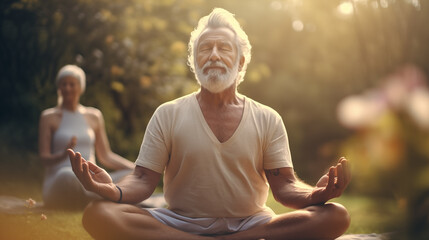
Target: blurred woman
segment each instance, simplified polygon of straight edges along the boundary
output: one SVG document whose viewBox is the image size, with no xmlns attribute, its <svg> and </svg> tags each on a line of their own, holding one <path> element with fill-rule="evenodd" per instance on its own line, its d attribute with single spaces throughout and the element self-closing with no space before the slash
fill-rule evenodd
<svg viewBox="0 0 429 240">
<path fill-rule="evenodd" d="M 86 160 L 95 163 L 94 151 L 100 163 L 107 168 L 118 171 L 109 174 L 115 183 L 134 169 L 134 164 L 120 156 L 112 152 L 106 135 L 104 121 L 102 114 L 97 108 L 83 106 L 79 103 L 80 97 L 85 89 L 85 74 L 82 69 L 74 65 L 66 65 L 60 69 L 56 78 L 57 91 L 58 95 L 58 103 L 56 107 L 50 108 L 43 111 L 40 118 L 39 133 L 39 155 L 46 170 L 43 186 L 43 198 L 45 206 L 52 207 L 83 207 L 91 200 L 98 198 L 98 196 L 85 190 L 73 173 L 66 149 L 72 148 L 76 151 L 81 153 Z"/>
</svg>

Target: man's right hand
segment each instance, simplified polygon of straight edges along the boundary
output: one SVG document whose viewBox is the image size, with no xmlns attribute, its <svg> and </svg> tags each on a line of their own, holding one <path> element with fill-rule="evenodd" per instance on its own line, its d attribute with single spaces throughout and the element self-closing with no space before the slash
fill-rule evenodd
<svg viewBox="0 0 429 240">
<path fill-rule="evenodd" d="M 116 202 L 119 198 L 120 193 L 113 182 L 109 174 L 103 169 L 91 162 L 86 161 L 79 152 L 75 153 L 72 149 L 68 149 L 67 152 L 69 156 L 73 171 L 86 190 L 91 191 L 103 197 Z"/>
</svg>

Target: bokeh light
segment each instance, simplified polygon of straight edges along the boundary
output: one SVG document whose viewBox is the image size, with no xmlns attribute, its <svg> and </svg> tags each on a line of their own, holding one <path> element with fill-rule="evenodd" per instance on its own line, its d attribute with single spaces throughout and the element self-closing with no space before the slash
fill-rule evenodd
<svg viewBox="0 0 429 240">
<path fill-rule="evenodd" d="M 353 8 L 353 4 L 350 2 L 344 2 L 340 4 L 337 8 L 338 12 L 345 15 L 349 15 L 353 14 L 354 10 Z"/>
</svg>

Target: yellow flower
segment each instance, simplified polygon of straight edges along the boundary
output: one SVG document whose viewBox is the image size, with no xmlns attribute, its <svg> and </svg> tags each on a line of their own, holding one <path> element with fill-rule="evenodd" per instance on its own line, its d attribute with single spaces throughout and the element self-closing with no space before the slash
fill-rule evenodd
<svg viewBox="0 0 429 240">
<path fill-rule="evenodd" d="M 122 76 L 125 72 L 125 70 L 121 67 L 116 65 L 112 65 L 110 70 L 111 74 L 115 76 Z"/>
</svg>

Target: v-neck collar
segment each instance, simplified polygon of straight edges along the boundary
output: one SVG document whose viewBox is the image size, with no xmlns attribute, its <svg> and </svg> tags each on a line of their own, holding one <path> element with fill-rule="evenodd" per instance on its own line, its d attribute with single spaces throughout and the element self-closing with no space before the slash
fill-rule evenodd
<svg viewBox="0 0 429 240">
<path fill-rule="evenodd" d="M 205 118 L 201 108 L 198 102 L 197 96 L 197 92 L 194 92 L 192 98 L 193 106 L 196 111 L 200 121 L 204 129 L 212 141 L 217 144 L 221 145 L 225 145 L 234 140 L 239 133 L 247 117 L 248 113 L 248 101 L 246 97 L 247 96 L 242 95 L 244 100 L 244 106 L 243 113 L 240 120 L 239 124 L 230 138 L 223 142 L 220 142 L 208 124 Z"/>
</svg>

